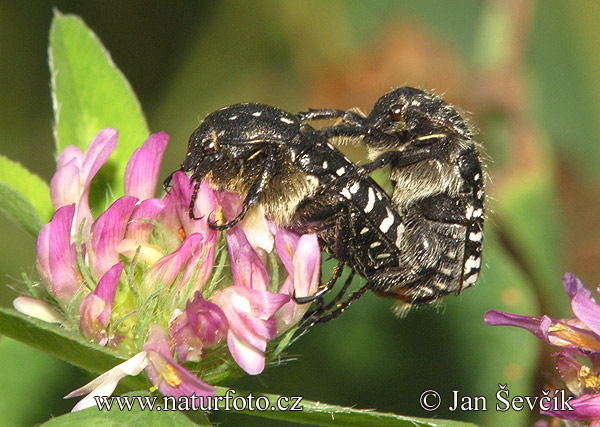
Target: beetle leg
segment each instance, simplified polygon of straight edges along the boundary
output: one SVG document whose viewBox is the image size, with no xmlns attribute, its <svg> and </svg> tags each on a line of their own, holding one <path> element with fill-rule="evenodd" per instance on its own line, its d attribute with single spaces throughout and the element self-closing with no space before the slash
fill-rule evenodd
<svg viewBox="0 0 600 427">
<path fill-rule="evenodd" d="M 315 294 L 303 297 L 297 297 L 294 290 L 294 293 L 291 298 L 298 304 L 304 304 L 312 302 L 317 299 L 321 300 L 323 296 L 328 292 L 334 287 L 337 280 L 341 275 L 344 267 L 344 262 L 338 260 L 338 264 L 333 268 L 332 276 Z"/>
<path fill-rule="evenodd" d="M 211 228 L 222 231 L 231 228 L 244 218 L 248 210 L 256 204 L 257 204 L 260 198 L 267 187 L 276 169 L 276 163 L 273 161 L 267 161 L 258 180 L 250 189 L 243 203 L 241 212 L 233 219 L 223 224 L 218 224 L 214 222 L 209 218 L 208 223 Z"/>
<path fill-rule="evenodd" d="M 358 109 L 354 108 L 346 111 L 335 109 L 311 109 L 307 112 L 301 112 L 296 115 L 297 119 L 304 122 L 319 120 L 325 120 L 342 118 L 344 124 L 360 127 L 364 126 L 365 114 Z"/>
<path fill-rule="evenodd" d="M 196 166 L 190 178 L 190 185 L 194 182 L 194 191 L 192 195 L 188 209 L 189 217 L 194 220 L 202 219 L 204 217 L 196 217 L 194 213 L 194 209 L 201 181 L 201 177 L 203 174 L 204 169 L 212 163 L 219 160 L 224 156 L 219 152 L 207 156 L 200 162 Z M 179 171 L 186 171 L 184 164 L 176 171 L 175 171 L 166 178 L 163 184 L 164 186 L 169 185 L 174 174 Z"/>
<path fill-rule="evenodd" d="M 203 218 L 202 216 L 200 217 L 196 217 L 194 213 L 194 209 L 196 200 L 200 185 L 200 181 L 196 179 L 194 186 L 194 190 L 188 209 L 189 217 L 194 220 L 198 220 Z"/>
<path fill-rule="evenodd" d="M 322 184 L 315 189 L 315 194 L 332 188 L 341 188 L 347 185 L 350 181 L 357 180 L 367 176 L 374 171 L 384 167 L 389 163 L 393 163 L 395 168 L 402 168 L 419 162 L 432 157 L 432 150 L 431 146 L 426 146 L 402 151 L 390 151 L 380 156 L 373 161 L 369 163 L 359 166 L 354 173 L 347 173 L 343 176 L 336 179 L 332 183 Z"/>
<path fill-rule="evenodd" d="M 384 154 L 375 159 L 373 162 L 358 167 L 360 175 L 367 175 L 377 169 L 383 168 L 388 164 L 394 162 L 393 168 L 398 168 L 405 167 L 419 162 L 432 157 L 432 150 L 431 146 L 421 147 L 413 148 L 402 151 L 391 151 Z"/>
<path fill-rule="evenodd" d="M 170 174 L 167 177 L 163 182 L 163 189 L 166 191 L 168 191 L 171 185 L 171 182 L 174 174 L 179 171 L 183 170 L 183 165 L 181 165 L 181 167 Z"/>
<path fill-rule="evenodd" d="M 369 282 L 362 287 L 352 293 L 348 299 L 338 305 L 336 309 L 325 314 L 321 313 L 314 312 L 309 316 L 308 316 L 304 322 L 304 328 L 307 329 L 317 324 L 324 323 L 337 317 L 347 309 L 354 302 L 362 296 L 366 291 L 370 289 Z"/>
<path fill-rule="evenodd" d="M 328 305 L 324 307 L 324 311 L 330 310 L 338 303 L 339 303 L 347 291 L 350 286 L 355 275 L 355 270 L 352 269 L 349 276 L 345 281 L 342 287 L 334 299 L 327 304 Z"/>
<path fill-rule="evenodd" d="M 330 119 L 339 118 L 343 117 L 346 111 L 334 109 L 314 109 L 310 108 L 308 112 L 300 112 L 295 116 L 301 121 L 309 121 Z"/>
</svg>

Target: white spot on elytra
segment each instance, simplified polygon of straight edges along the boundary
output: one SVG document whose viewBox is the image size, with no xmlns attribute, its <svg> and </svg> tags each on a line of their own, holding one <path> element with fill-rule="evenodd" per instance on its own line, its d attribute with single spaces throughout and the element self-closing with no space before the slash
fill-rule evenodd
<svg viewBox="0 0 600 427">
<path fill-rule="evenodd" d="M 481 176 L 478 172 L 474 177 L 474 180 L 477 181 L 481 178 Z"/>
<path fill-rule="evenodd" d="M 358 191 L 360 187 L 360 185 L 359 181 L 357 181 L 349 187 L 349 189 L 352 194 L 356 194 Z"/>
<path fill-rule="evenodd" d="M 345 198 L 350 199 L 351 199 L 352 195 L 351 194 L 347 188 L 343 188 L 341 191 L 341 193 Z"/>
<path fill-rule="evenodd" d="M 280 117 L 280 121 L 281 121 L 287 124 L 293 124 L 294 122 L 294 121 L 286 117 Z"/>
<path fill-rule="evenodd" d="M 465 280 L 464 281 L 465 288 L 466 287 L 473 285 L 477 280 L 478 278 L 478 273 L 474 273 Z"/>
<path fill-rule="evenodd" d="M 261 111 L 257 111 L 257 112 L 252 113 L 252 116 L 256 117 L 260 117 L 262 114 L 262 112 Z"/>
<path fill-rule="evenodd" d="M 475 218 L 481 217 L 483 215 L 483 211 L 480 207 L 479 209 L 473 211 L 472 216 Z"/>
<path fill-rule="evenodd" d="M 374 242 L 370 244 L 370 248 L 374 248 L 380 246 L 381 244 L 381 242 L 379 241 L 375 241 L 377 242 Z"/>
<path fill-rule="evenodd" d="M 480 189 L 477 193 L 477 197 L 478 199 L 482 199 L 484 194 L 483 189 Z"/>
<path fill-rule="evenodd" d="M 371 212 L 372 208 L 373 209 L 375 201 L 375 195 L 373 190 L 372 187 L 369 187 L 368 190 L 368 200 L 367 204 L 364 209 L 364 212 L 367 213 Z"/>
<path fill-rule="evenodd" d="M 239 117 L 236 115 L 232 115 L 234 116 L 231 116 L 227 119 L 231 120 L 235 120 Z"/>
<path fill-rule="evenodd" d="M 383 259 L 387 258 L 391 256 L 389 253 L 383 253 L 378 255 L 377 254 L 376 259 Z"/>
<path fill-rule="evenodd" d="M 365 228 L 361 229 L 360 234 L 362 234 L 360 235 L 365 234 L 369 232 L 369 228 L 367 227 L 363 227 Z"/>
<path fill-rule="evenodd" d="M 393 224 L 394 223 L 394 219 L 392 211 L 390 211 L 390 209 L 386 207 L 387 216 L 386 217 L 381 223 L 379 227 L 382 232 L 386 233 Z"/>
<path fill-rule="evenodd" d="M 326 161 L 324 161 L 322 165 L 323 169 L 327 169 L 328 167 L 328 162 Z"/>
<path fill-rule="evenodd" d="M 376 193 L 378 200 L 382 200 L 383 196 L 381 192 L 378 192 Z"/>
<path fill-rule="evenodd" d="M 338 176 L 342 176 L 345 172 L 345 167 L 340 167 L 337 171 L 336 169 L 336 173 Z"/>
<path fill-rule="evenodd" d="M 305 156 L 301 158 L 300 159 L 300 163 L 305 169 L 311 162 L 311 160 L 309 156 Z"/>
<path fill-rule="evenodd" d="M 473 269 L 479 269 L 479 268 L 481 264 L 481 259 L 480 257 L 476 258 L 472 256 L 465 262 L 464 271 L 465 275 Z"/>
<path fill-rule="evenodd" d="M 471 232 L 469 236 L 469 238 L 471 241 L 480 242 L 482 239 L 482 232 L 475 233 Z"/>
<path fill-rule="evenodd" d="M 473 214 L 473 208 L 472 206 L 468 206 L 466 212 L 466 218 L 470 220 Z"/>
</svg>

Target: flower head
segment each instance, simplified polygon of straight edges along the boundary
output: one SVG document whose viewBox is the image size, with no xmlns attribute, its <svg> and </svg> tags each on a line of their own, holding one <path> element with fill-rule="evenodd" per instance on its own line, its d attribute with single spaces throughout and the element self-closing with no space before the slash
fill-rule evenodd
<svg viewBox="0 0 600 427">
<path fill-rule="evenodd" d="M 94 216 L 88 199 L 91 181 L 116 147 L 118 133 L 108 127 L 96 136 L 85 153 L 74 147 L 67 147 L 59 157 L 58 169 L 51 183 L 52 200 L 57 210 L 51 221 L 42 228 L 37 241 L 38 269 L 50 297 L 55 299 L 55 305 L 28 297 L 19 297 L 14 304 L 17 309 L 65 326 L 78 325 L 78 331 L 95 344 L 109 347 L 128 360 L 68 396 L 90 394 L 75 407 L 80 409 L 93 403 L 93 396 L 110 394 L 124 375 L 136 375 L 144 369 L 151 381 L 161 393 L 173 396 L 195 395 L 204 396 L 214 395 L 215 389 L 179 364 L 183 362 L 197 362 L 195 371 L 208 378 L 215 374 L 222 378 L 234 361 L 250 375 L 262 372 L 268 359 L 269 343 L 299 321 L 308 307 L 296 305 L 291 299 L 292 294 L 307 295 L 316 290 L 319 276 L 320 252 L 316 236 L 278 229 L 266 219 L 261 209 L 251 209 L 243 220 L 225 232 L 218 232 L 209 226 L 208 219 L 219 210 L 233 218 L 241 208 L 241 200 L 238 194 L 214 191 L 204 180 L 199 184 L 194 211 L 201 219 L 191 219 L 188 212 L 194 184 L 184 172 L 173 174 L 173 187 L 163 198 L 155 198 L 161 160 L 168 144 L 168 136 L 163 132 L 152 135 L 132 156 L 126 168 L 124 196 L 114 200 L 106 210 Z M 269 272 L 277 258 L 285 265 L 289 277 L 282 283 L 275 283 Z M 215 368 L 215 360 L 221 361 L 223 366 Z"/>
<path fill-rule="evenodd" d="M 491 310 L 486 313 L 485 322 L 490 325 L 515 326 L 528 330 L 542 340 L 561 349 L 557 355 L 557 369 L 563 381 L 570 391 L 577 397 L 569 402 L 573 410 L 565 409 L 542 410 L 542 413 L 564 419 L 575 420 L 600 420 L 600 344 L 600 307 L 596 302 L 590 290 L 586 288 L 580 280 L 571 273 L 566 273 L 563 279 L 563 284 L 571 300 L 571 306 L 575 317 L 567 319 L 554 319 L 547 316 L 524 316 Z M 577 357 L 590 359 L 588 364 L 582 363 Z"/>
</svg>

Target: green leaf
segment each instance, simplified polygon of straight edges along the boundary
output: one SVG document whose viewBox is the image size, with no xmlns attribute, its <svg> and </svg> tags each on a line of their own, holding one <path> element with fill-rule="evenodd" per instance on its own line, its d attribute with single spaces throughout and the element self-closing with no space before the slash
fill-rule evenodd
<svg viewBox="0 0 600 427">
<path fill-rule="evenodd" d="M 132 406 L 132 410 L 120 410 L 115 400 L 111 411 L 104 410 L 100 411 L 95 407 L 90 408 L 54 418 L 42 425 L 48 427 L 95 426 L 101 426 L 105 427 L 118 426 L 154 426 L 161 427 L 166 425 L 185 426 L 195 426 L 199 425 L 212 426 L 207 416 L 198 411 L 194 414 L 194 418 L 198 420 L 199 424 L 193 422 L 182 411 L 164 410 L 141 410 L 136 398 Z M 144 399 L 153 399 L 153 396 L 144 392 L 134 392 L 125 395 L 129 397 L 134 396 Z M 158 404 L 163 399 L 160 395 L 156 400 Z"/>
<path fill-rule="evenodd" d="M 49 56 L 52 79 L 52 92 L 56 126 L 55 133 L 56 145 L 59 152 L 69 145 L 75 145 L 85 150 L 95 135 L 104 127 L 113 127 L 119 131 L 119 145 L 103 169 L 105 175 L 110 171 L 110 176 L 104 176 L 107 183 L 112 187 L 112 191 L 117 197 L 123 193 L 124 174 L 127 162 L 134 150 L 140 146 L 149 135 L 149 131 L 139 103 L 126 79 L 113 62 L 109 54 L 95 35 L 79 17 L 56 13 L 51 26 Z"/>
<path fill-rule="evenodd" d="M 384 413 L 366 409 L 357 409 L 304 400 L 297 403 L 302 409 L 292 410 L 293 399 L 288 397 L 284 404 L 289 410 L 283 411 L 270 409 L 277 408 L 277 403 L 281 396 L 270 394 L 252 394 L 253 400 L 256 404 L 259 398 L 266 397 L 269 401 L 268 410 L 250 410 L 246 409 L 238 412 L 244 414 L 293 422 L 324 426 L 371 426 L 375 425 L 379 427 L 398 426 L 414 427 L 421 426 L 436 426 L 461 427 L 474 426 L 474 424 L 459 421 L 438 419 L 431 419 L 403 416 L 390 413 Z M 247 396 L 247 392 L 238 391 L 234 393 L 230 392 L 231 400 L 220 399 L 219 407 L 222 411 L 228 403 L 232 408 L 232 399 L 239 398 L 240 395 Z M 223 387 L 217 387 L 217 396 L 224 396 L 228 395 L 228 389 Z"/>
<path fill-rule="evenodd" d="M 47 183 L 38 176 L 30 172 L 20 164 L 0 155 L 0 210 L 25 230 L 34 236 L 38 234 L 44 223 L 49 222 L 54 210 L 51 201 L 49 187 Z"/>
<path fill-rule="evenodd" d="M 45 322 L 20 313 L 12 309 L 0 308 L 0 333 L 46 352 L 77 366 L 96 374 L 101 374 L 121 363 L 125 360 L 113 352 L 90 342 L 58 325 Z M 121 383 L 132 389 L 143 388 L 148 384 L 142 377 L 125 377 Z"/>
</svg>

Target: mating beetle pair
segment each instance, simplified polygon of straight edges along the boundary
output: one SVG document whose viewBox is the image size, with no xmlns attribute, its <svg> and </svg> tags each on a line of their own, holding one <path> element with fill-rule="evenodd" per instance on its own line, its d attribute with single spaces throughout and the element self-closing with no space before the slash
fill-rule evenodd
<svg viewBox="0 0 600 427">
<path fill-rule="evenodd" d="M 483 174 L 478 149 L 471 132 L 455 109 L 438 97 L 413 88 L 400 88 L 380 98 L 368 116 L 356 112 L 328 109 L 314 110 L 294 116 L 278 108 L 252 103 L 238 104 L 223 108 L 207 116 L 190 138 L 187 156 L 179 170 L 192 171 L 195 190 L 190 206 L 190 216 L 194 217 L 193 207 L 200 180 L 204 177 L 215 189 L 239 192 L 244 199 L 240 215 L 221 224 L 210 223 L 213 228 L 224 230 L 236 224 L 253 205 L 261 204 L 267 216 L 279 226 L 292 228 L 302 232 L 317 232 L 322 248 L 339 261 L 331 278 L 314 296 L 296 298 L 300 303 L 320 300 L 317 321 L 325 321 L 338 315 L 368 289 L 382 296 L 400 299 L 412 304 L 423 304 L 474 285 L 480 271 L 484 200 Z M 320 297 L 332 288 L 341 274 L 344 264 L 367 279 L 367 283 L 344 301 L 340 303 L 350 284 L 352 274 L 331 303 L 324 308 Z M 330 143 L 330 139 L 341 137 L 365 144 L 373 161 L 362 166 L 355 165 Z M 368 175 L 372 170 L 391 164 L 391 180 L 395 185 L 391 198 Z M 335 118 L 342 120 L 333 126 L 316 130 L 308 124 L 311 120 Z"/>
</svg>

